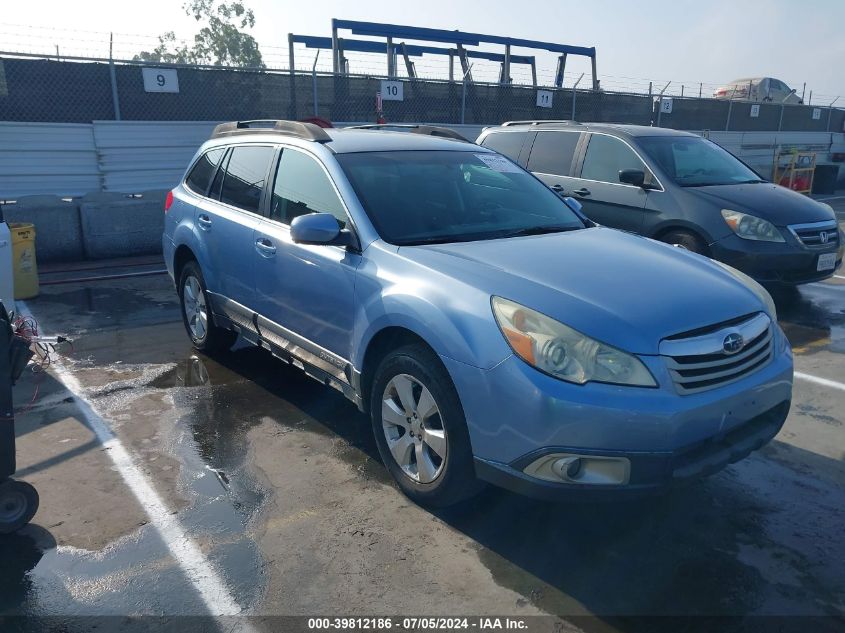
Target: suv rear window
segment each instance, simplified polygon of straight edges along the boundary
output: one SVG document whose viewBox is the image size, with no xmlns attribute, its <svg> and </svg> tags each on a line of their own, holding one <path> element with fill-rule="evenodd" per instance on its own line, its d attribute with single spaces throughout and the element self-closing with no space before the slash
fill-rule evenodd
<svg viewBox="0 0 845 633">
<path fill-rule="evenodd" d="M 533 145 L 527 167 L 529 171 L 562 176 L 569 176 L 573 158 L 580 136 L 580 132 L 544 131 L 539 131 Z"/>
<path fill-rule="evenodd" d="M 489 134 L 483 141 L 482 145 L 486 147 L 502 154 L 510 158 L 516 162 L 517 161 L 523 145 L 527 133 L 521 132 L 500 132 Z"/>
<path fill-rule="evenodd" d="M 270 161 L 275 150 L 268 146 L 238 146 L 233 149 L 227 165 L 220 196 L 220 201 L 253 213 L 257 213 Z"/>
<path fill-rule="evenodd" d="M 201 156 L 190 173 L 186 180 L 186 185 L 193 191 L 201 195 L 206 195 L 212 178 L 219 163 L 225 151 L 224 147 L 210 150 Z"/>
</svg>

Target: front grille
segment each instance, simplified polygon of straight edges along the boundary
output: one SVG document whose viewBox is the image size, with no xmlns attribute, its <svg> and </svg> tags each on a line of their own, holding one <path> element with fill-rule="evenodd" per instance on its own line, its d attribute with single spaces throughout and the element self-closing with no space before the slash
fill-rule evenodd
<svg viewBox="0 0 845 633">
<path fill-rule="evenodd" d="M 772 359 L 774 330 L 771 321 L 767 315 L 759 313 L 740 323 L 729 325 L 703 335 L 679 339 L 674 336 L 661 341 L 660 350 L 678 393 L 686 395 L 703 391 L 725 385 L 738 380 L 762 368 Z M 739 334 L 743 340 L 741 348 L 736 353 L 727 353 L 724 348 L 726 337 Z"/>
<path fill-rule="evenodd" d="M 834 221 L 803 224 L 790 225 L 789 228 L 795 237 L 807 248 L 829 248 L 838 244 L 839 240 L 838 224 Z"/>
</svg>

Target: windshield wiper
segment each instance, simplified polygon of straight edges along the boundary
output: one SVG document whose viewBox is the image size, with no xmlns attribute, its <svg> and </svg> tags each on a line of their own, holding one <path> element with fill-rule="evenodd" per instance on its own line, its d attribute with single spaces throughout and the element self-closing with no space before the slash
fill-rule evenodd
<svg viewBox="0 0 845 633">
<path fill-rule="evenodd" d="M 550 225 L 546 226 L 541 226 L 529 227 L 508 231 L 504 231 L 500 234 L 495 236 L 496 239 L 501 238 L 517 237 L 555 233 L 577 230 L 584 227 L 566 225 Z"/>
</svg>

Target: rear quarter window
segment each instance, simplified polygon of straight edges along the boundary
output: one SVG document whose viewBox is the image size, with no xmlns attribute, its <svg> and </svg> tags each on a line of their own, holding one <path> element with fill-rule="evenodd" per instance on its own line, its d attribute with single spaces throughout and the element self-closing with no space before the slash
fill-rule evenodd
<svg viewBox="0 0 845 633">
<path fill-rule="evenodd" d="M 217 148 L 205 152 L 198 160 L 189 174 L 186 180 L 186 185 L 193 191 L 201 195 L 206 195 L 212 179 L 223 155 L 226 148 Z"/>
<path fill-rule="evenodd" d="M 497 152 L 506 156 L 516 162 L 518 160 L 526 135 L 524 132 L 498 132 L 489 134 L 483 141 L 482 145 Z"/>
</svg>

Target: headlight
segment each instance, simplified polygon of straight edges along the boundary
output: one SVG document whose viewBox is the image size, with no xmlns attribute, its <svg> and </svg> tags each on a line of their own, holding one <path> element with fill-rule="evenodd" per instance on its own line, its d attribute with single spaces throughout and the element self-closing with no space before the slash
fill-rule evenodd
<svg viewBox="0 0 845 633">
<path fill-rule="evenodd" d="M 740 238 L 744 239 L 760 241 L 781 242 L 786 242 L 778 229 L 771 223 L 763 219 L 747 214 L 727 209 L 722 209 L 721 214 L 728 225 Z"/>
<path fill-rule="evenodd" d="M 578 384 L 594 381 L 616 384 L 649 387 L 658 386 L 646 367 L 636 357 L 596 341 L 549 317 L 509 300 L 493 296 L 492 307 L 497 322 L 514 353 L 532 366 L 559 379 Z"/>
<path fill-rule="evenodd" d="M 766 306 L 769 315 L 773 322 L 777 322 L 777 312 L 775 304 L 769 292 L 761 285 L 752 278 L 744 273 L 722 262 L 715 260 L 711 260 L 722 267 L 744 285 L 757 295 Z"/>
</svg>

